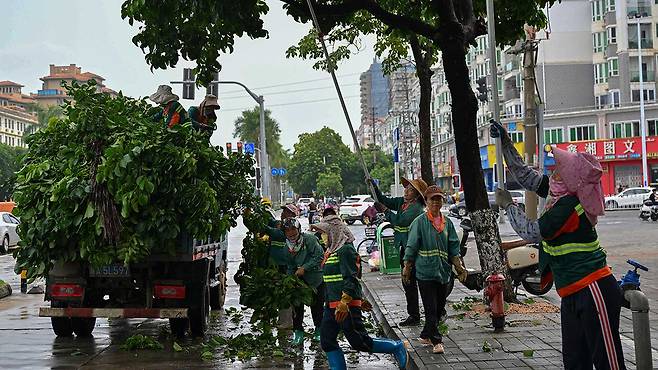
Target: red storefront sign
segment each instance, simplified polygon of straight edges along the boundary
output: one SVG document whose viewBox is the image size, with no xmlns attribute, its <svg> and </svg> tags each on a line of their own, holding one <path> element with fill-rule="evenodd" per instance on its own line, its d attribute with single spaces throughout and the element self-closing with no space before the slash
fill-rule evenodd
<svg viewBox="0 0 658 370">
<path fill-rule="evenodd" d="M 556 144 L 558 148 L 573 152 L 583 152 L 591 154 L 601 161 L 632 160 L 642 159 L 641 137 L 630 137 L 632 138 L 610 139 L 605 139 L 601 140 L 572 142 Z M 658 158 L 658 137 L 647 137 L 646 143 L 647 149 L 647 158 Z"/>
</svg>

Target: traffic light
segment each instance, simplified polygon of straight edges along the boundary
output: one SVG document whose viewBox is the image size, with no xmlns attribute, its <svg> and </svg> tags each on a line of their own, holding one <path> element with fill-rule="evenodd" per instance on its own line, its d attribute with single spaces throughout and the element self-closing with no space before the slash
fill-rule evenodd
<svg viewBox="0 0 658 370">
<path fill-rule="evenodd" d="M 226 149 L 227 155 L 230 154 L 232 154 L 232 144 L 231 142 L 227 142 L 226 145 Z"/>
<path fill-rule="evenodd" d="M 239 141 L 237 143 L 237 152 L 240 154 L 242 154 L 243 150 L 243 142 Z"/>
<path fill-rule="evenodd" d="M 218 97 L 219 92 L 218 87 L 219 89 L 219 82 L 218 84 L 219 78 L 219 74 L 220 73 L 216 72 L 213 75 L 213 79 L 211 83 L 207 86 L 206 91 L 207 94 L 210 94 L 215 96 Z"/>
<path fill-rule="evenodd" d="M 478 93 L 476 98 L 482 102 L 487 102 L 488 100 L 488 93 L 487 78 L 485 76 L 478 78 L 476 81 L 477 85 L 476 89 Z"/>
<path fill-rule="evenodd" d="M 195 96 L 196 83 L 195 80 L 194 70 L 190 68 L 183 68 L 183 99 L 194 100 Z"/>
<path fill-rule="evenodd" d="M 460 175 L 458 174 L 456 174 L 452 176 L 452 183 L 453 189 L 460 189 L 461 187 L 461 182 Z"/>
</svg>

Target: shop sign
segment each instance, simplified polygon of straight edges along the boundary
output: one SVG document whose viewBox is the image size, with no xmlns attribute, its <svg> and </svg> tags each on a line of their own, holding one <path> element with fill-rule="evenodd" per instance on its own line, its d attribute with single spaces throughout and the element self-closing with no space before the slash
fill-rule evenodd
<svg viewBox="0 0 658 370">
<path fill-rule="evenodd" d="M 632 160 L 641 158 L 641 139 L 638 137 L 613 139 L 589 141 L 573 142 L 556 144 L 558 148 L 566 150 L 570 152 L 579 152 L 588 153 L 594 156 L 599 160 L 603 161 L 620 160 Z M 647 139 L 647 158 L 658 158 L 658 138 L 651 137 Z"/>
</svg>

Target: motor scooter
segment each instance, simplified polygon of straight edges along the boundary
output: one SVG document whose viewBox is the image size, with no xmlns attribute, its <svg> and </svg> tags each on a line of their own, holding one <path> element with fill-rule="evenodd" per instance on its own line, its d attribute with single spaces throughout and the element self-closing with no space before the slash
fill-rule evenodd
<svg viewBox="0 0 658 370">
<path fill-rule="evenodd" d="M 512 281 L 515 290 L 522 285 L 527 292 L 534 295 L 544 295 L 554 286 L 552 281 L 542 289 L 541 284 L 541 278 L 538 267 L 539 263 L 539 245 L 522 243 L 520 241 L 517 243 L 511 243 L 510 247 L 504 248 L 506 253 Z M 478 291 L 482 290 L 486 276 L 482 276 L 481 271 L 473 270 L 467 268 L 468 276 L 464 284 L 467 288 Z M 469 233 L 473 231 L 471 220 L 465 217 L 460 223 L 460 226 L 463 231 L 460 244 L 460 254 L 463 258 L 467 253 L 469 248 L 467 242 Z"/>
<path fill-rule="evenodd" d="M 658 204 L 655 203 L 648 199 L 643 202 L 643 205 L 640 211 L 639 218 L 647 222 L 649 218 L 653 221 L 658 221 Z"/>
</svg>

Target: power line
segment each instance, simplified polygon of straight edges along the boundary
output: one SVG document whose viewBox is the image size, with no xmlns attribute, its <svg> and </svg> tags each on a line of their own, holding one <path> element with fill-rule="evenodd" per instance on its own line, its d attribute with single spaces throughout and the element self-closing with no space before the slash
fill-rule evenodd
<svg viewBox="0 0 658 370">
<path fill-rule="evenodd" d="M 321 102 L 330 101 L 335 101 L 339 98 L 329 98 L 325 99 L 321 99 L 301 101 L 295 102 L 265 105 L 265 108 L 285 106 L 304 104 Z M 245 110 L 254 109 L 251 107 L 247 107 L 245 108 L 223 109 L 222 108 L 221 112 L 244 111 Z M 346 99 L 358 98 L 361 95 L 354 95 L 350 96 L 343 97 Z"/>
<path fill-rule="evenodd" d="M 320 79 L 315 79 L 299 81 L 287 83 L 273 85 L 257 87 L 252 88 L 252 90 L 263 89 L 267 89 L 277 87 L 295 85 L 307 83 L 311 82 L 324 81 L 329 80 L 329 78 L 318 78 Z M 355 73 L 345 74 L 337 76 L 338 77 L 346 77 L 350 76 L 359 75 L 362 73 L 361 72 L 359 72 Z M 241 92 L 242 90 L 237 89 L 235 90 L 225 92 L 229 94 L 232 93 Z"/>
<path fill-rule="evenodd" d="M 326 87 L 321 87 L 309 88 L 293 90 L 281 91 L 266 93 L 267 98 L 268 97 L 273 95 L 277 95 L 293 93 L 311 91 L 318 90 L 333 89 L 333 86 L 324 86 Z M 243 94 L 233 96 L 225 97 L 222 95 L 220 95 L 221 100 L 241 99 L 246 98 L 252 99 L 251 96 Z M 353 84 L 344 84 L 341 86 L 356 86 L 361 84 L 355 83 Z"/>
</svg>

